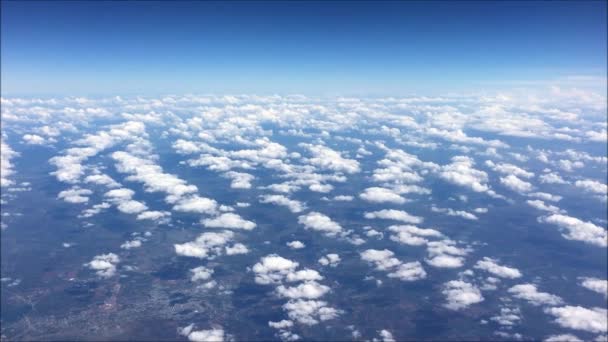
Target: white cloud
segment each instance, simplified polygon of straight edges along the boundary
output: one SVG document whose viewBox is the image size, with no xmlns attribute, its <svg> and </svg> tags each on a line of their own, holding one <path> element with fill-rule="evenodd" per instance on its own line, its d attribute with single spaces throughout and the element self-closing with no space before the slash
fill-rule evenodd
<svg viewBox="0 0 608 342">
<path fill-rule="evenodd" d="M 418 224 L 423 222 L 423 218 L 421 217 L 411 215 L 405 211 L 392 209 L 383 209 L 383 210 L 371 212 L 366 212 L 364 215 L 365 218 L 370 219 L 383 219 L 394 220 L 403 222 L 407 223 Z"/>
<path fill-rule="evenodd" d="M 234 255 L 245 254 L 249 253 L 249 249 L 243 244 L 241 243 L 237 243 L 232 246 L 226 246 L 225 249 L 227 255 Z"/>
<path fill-rule="evenodd" d="M 564 232 L 562 235 L 565 239 L 581 241 L 603 247 L 606 247 L 608 243 L 608 236 L 606 230 L 590 222 L 585 222 L 573 217 L 560 214 L 554 214 L 547 217 L 542 217 L 538 220 L 542 222 L 554 224 L 561 228 Z"/>
<path fill-rule="evenodd" d="M 299 241 L 295 240 L 297 241 L 291 241 L 285 244 L 292 249 L 301 249 L 306 247 L 305 244 L 300 241 Z"/>
<path fill-rule="evenodd" d="M 527 204 L 539 210 L 555 213 L 557 213 L 561 211 L 558 207 L 552 205 L 548 205 L 543 202 L 544 201 L 538 200 L 526 200 Z"/>
<path fill-rule="evenodd" d="M 530 197 L 538 198 L 545 201 L 558 202 L 562 199 L 562 196 L 556 195 L 551 194 L 542 192 L 534 192 L 536 193 L 531 193 L 527 195 Z"/>
<path fill-rule="evenodd" d="M 125 249 L 140 248 L 142 244 L 141 240 L 137 239 L 129 241 L 127 241 L 119 246 L 121 247 L 119 248 Z"/>
<path fill-rule="evenodd" d="M 343 158 L 340 153 L 329 148 L 321 145 L 302 144 L 300 145 L 308 149 L 313 156 L 313 158 L 307 159 L 310 163 L 323 169 L 348 173 L 356 173 L 360 171 L 359 163 L 355 160 Z"/>
<path fill-rule="evenodd" d="M 419 228 L 415 226 L 409 225 L 394 225 L 388 227 L 388 230 L 396 233 L 390 236 L 391 240 L 404 244 L 411 245 L 424 245 L 428 242 L 427 237 L 442 237 L 443 235 L 438 231 L 433 229 L 429 229 Z"/>
<path fill-rule="evenodd" d="M 486 184 L 488 180 L 488 176 L 486 172 L 472 168 L 475 164 L 472 158 L 464 156 L 456 156 L 451 159 L 453 163 L 442 166 L 439 176 L 450 183 L 468 188 L 476 192 L 484 192 L 490 189 L 488 185 Z"/>
<path fill-rule="evenodd" d="M 308 281 L 303 283 L 296 286 L 291 287 L 287 287 L 283 285 L 278 286 L 276 290 L 279 296 L 291 299 L 315 299 L 319 298 L 323 296 L 330 291 L 330 288 L 315 281 Z"/>
<path fill-rule="evenodd" d="M 225 335 L 224 330 L 220 328 L 216 328 L 207 330 L 194 330 L 194 324 L 192 324 L 179 330 L 180 334 L 187 337 L 189 341 L 194 342 L 223 342 L 225 339 Z"/>
<path fill-rule="evenodd" d="M 109 254 L 104 254 L 95 256 L 92 261 L 86 264 L 90 269 L 95 270 L 97 275 L 101 277 L 108 278 L 114 276 L 116 272 L 116 265 L 120 262 L 120 258 L 116 254 L 112 253 L 107 253 Z"/>
<path fill-rule="evenodd" d="M 455 241 L 445 239 L 438 241 L 432 241 L 427 243 L 427 252 L 429 257 L 425 260 L 430 266 L 441 268 L 455 268 L 462 267 L 464 262 L 464 256 L 469 252 L 469 248 L 461 248 L 457 247 Z"/>
<path fill-rule="evenodd" d="M 318 231 L 323 233 L 329 236 L 335 236 L 342 233 L 342 227 L 337 223 L 333 221 L 327 216 L 318 212 L 310 212 L 309 214 L 298 216 L 298 222 L 303 225 L 304 225 L 306 229 L 310 229 Z"/>
<path fill-rule="evenodd" d="M 211 269 L 210 269 L 203 266 L 199 266 L 190 270 L 192 274 L 191 279 L 193 282 L 201 280 L 206 280 L 210 279 L 215 270 Z"/>
<path fill-rule="evenodd" d="M 406 199 L 389 189 L 378 187 L 371 187 L 364 190 L 359 196 L 362 199 L 369 202 L 378 203 L 392 203 L 401 204 L 405 203 Z"/>
<path fill-rule="evenodd" d="M 552 306 L 561 304 L 563 302 L 561 298 L 555 295 L 550 294 L 545 292 L 539 292 L 535 284 L 519 284 L 510 288 L 508 292 L 514 295 L 514 297 L 525 300 L 532 304 L 537 306 L 544 305 L 550 305 Z"/>
<path fill-rule="evenodd" d="M 545 341 L 543 342 L 582 342 L 584 341 L 575 336 L 571 334 L 560 334 L 558 335 L 552 335 L 543 340 Z"/>
<path fill-rule="evenodd" d="M 22 138 L 23 142 L 30 145 L 43 145 L 47 143 L 46 139 L 38 135 L 34 134 L 25 134 Z"/>
<path fill-rule="evenodd" d="M 214 200 L 196 195 L 192 195 L 181 199 L 173 206 L 173 210 L 184 212 L 212 214 L 216 213 L 217 209 L 217 202 Z"/>
<path fill-rule="evenodd" d="M 414 262 L 402 263 L 392 272 L 388 273 L 388 277 L 392 278 L 396 278 L 405 281 L 413 281 L 422 279 L 426 278 L 427 274 L 422 266 L 420 262 L 416 261 Z"/>
<path fill-rule="evenodd" d="M 541 183 L 556 184 L 567 184 L 567 182 L 559 175 L 555 173 L 548 173 L 539 176 Z"/>
<path fill-rule="evenodd" d="M 340 313 L 340 311 L 334 308 L 327 306 L 327 302 L 323 301 L 298 299 L 296 300 L 291 300 L 282 306 L 287 312 L 289 317 L 293 320 L 306 325 L 315 325 L 322 321 L 324 321 L 336 318 Z"/>
<path fill-rule="evenodd" d="M 212 228 L 219 228 L 238 229 L 251 230 L 257 226 L 254 222 L 242 219 L 239 215 L 232 213 L 224 213 L 214 218 L 204 219 L 201 221 L 204 226 Z"/>
<path fill-rule="evenodd" d="M 449 216 L 452 216 L 461 217 L 468 220 L 478 220 L 477 216 L 469 212 L 461 210 L 454 210 L 450 208 L 441 208 L 437 207 L 434 205 L 431 206 L 431 211 L 441 213 L 443 213 Z"/>
<path fill-rule="evenodd" d="M 508 176 L 500 178 L 500 182 L 508 188 L 512 190 L 513 191 L 520 193 L 525 193 L 531 191 L 533 188 L 532 184 L 528 182 L 526 182 L 518 178 L 517 176 L 513 175 L 508 175 Z"/>
<path fill-rule="evenodd" d="M 11 149 L 9 145 L 5 143 L 4 138 L 0 139 L 0 187 L 8 186 L 13 184 L 14 182 L 8 178 L 10 176 L 14 173 L 12 161 L 18 154 L 18 153 Z"/>
<path fill-rule="evenodd" d="M 549 314 L 556 317 L 555 322 L 565 328 L 585 331 L 595 333 L 605 333 L 608 329 L 608 310 L 601 308 L 593 308 L 589 309 L 578 306 L 564 306 L 562 307 L 557 307 L 547 308 L 545 311 Z"/>
<path fill-rule="evenodd" d="M 163 219 L 170 216 L 171 214 L 170 212 L 166 211 L 143 211 L 145 212 L 141 212 L 137 217 L 137 220 L 151 220 L 155 221 Z"/>
<path fill-rule="evenodd" d="M 118 204 L 117 209 L 120 211 L 124 213 L 131 214 L 137 214 L 143 212 L 148 209 L 146 205 L 138 201 L 132 200 L 128 200 L 122 202 Z"/>
<path fill-rule="evenodd" d="M 212 259 L 223 253 L 223 247 L 234 238 L 234 234 L 230 231 L 224 231 L 222 232 L 206 232 L 200 235 L 196 240 L 180 244 L 174 244 L 175 251 L 179 255 L 204 259 Z"/>
<path fill-rule="evenodd" d="M 318 261 L 321 265 L 326 266 L 335 267 L 340 263 L 341 259 L 339 255 L 334 253 L 330 253 L 320 258 Z"/>
<path fill-rule="evenodd" d="M 86 203 L 89 199 L 88 195 L 92 195 L 92 191 L 85 189 L 80 188 L 76 186 L 71 188 L 67 190 L 62 191 L 58 194 L 57 198 L 62 199 L 69 203 Z"/>
<path fill-rule="evenodd" d="M 400 265 L 401 263 L 398 259 L 394 257 L 394 253 L 388 249 L 380 250 L 373 249 L 369 249 L 360 253 L 361 259 L 368 262 L 374 264 L 376 269 L 384 271 L 395 267 Z"/>
<path fill-rule="evenodd" d="M 251 186 L 251 181 L 255 178 L 253 175 L 246 173 L 231 171 L 224 174 L 225 177 L 232 179 L 231 188 L 240 189 L 250 189 L 252 185 Z"/>
<path fill-rule="evenodd" d="M 589 277 L 583 278 L 581 284 L 582 286 L 590 290 L 598 293 L 604 295 L 604 297 L 608 298 L 608 280 L 604 280 L 596 278 Z"/>
<path fill-rule="evenodd" d="M 584 180 L 578 180 L 575 182 L 575 186 L 580 188 L 587 192 L 596 194 L 601 195 L 607 195 L 608 193 L 608 185 L 605 184 L 594 180 L 586 179 Z"/>
<path fill-rule="evenodd" d="M 298 263 L 275 254 L 273 254 L 261 258 L 259 262 L 254 265 L 252 269 L 255 274 L 255 282 L 259 284 L 265 284 L 280 283 L 289 274 L 293 274 L 299 265 Z"/>
<path fill-rule="evenodd" d="M 460 310 L 469 307 L 469 306 L 483 301 L 484 299 L 479 289 L 472 284 L 466 282 L 461 280 L 453 280 L 444 284 L 442 292 L 445 296 L 447 300 L 446 308 L 453 310 Z"/>
<path fill-rule="evenodd" d="M 287 207 L 291 212 L 296 213 L 302 212 L 307 207 L 303 203 L 295 200 L 292 200 L 282 195 L 263 195 L 259 197 L 261 203 L 272 203 L 278 205 Z"/>
<path fill-rule="evenodd" d="M 499 265 L 495 260 L 488 257 L 484 257 L 483 259 L 478 261 L 474 267 L 474 268 L 484 270 L 490 273 L 503 278 L 508 278 L 512 279 L 521 277 L 522 275 L 518 269 L 510 267 Z"/>
<path fill-rule="evenodd" d="M 502 174 L 509 175 L 513 175 L 518 177 L 529 178 L 534 177 L 534 173 L 525 170 L 515 165 L 506 163 L 499 163 L 497 164 L 490 160 L 486 160 L 485 164 L 493 170 Z"/>
<path fill-rule="evenodd" d="M 103 174 L 93 174 L 95 175 L 90 175 L 86 177 L 84 181 L 87 183 L 91 183 L 105 186 L 109 188 L 113 188 L 121 186 L 116 181 L 107 175 Z"/>
<path fill-rule="evenodd" d="M 393 334 L 389 331 L 385 329 L 384 329 L 380 331 L 379 332 L 381 339 L 382 337 L 382 342 L 394 342 L 396 341 L 393 336 Z"/>
</svg>

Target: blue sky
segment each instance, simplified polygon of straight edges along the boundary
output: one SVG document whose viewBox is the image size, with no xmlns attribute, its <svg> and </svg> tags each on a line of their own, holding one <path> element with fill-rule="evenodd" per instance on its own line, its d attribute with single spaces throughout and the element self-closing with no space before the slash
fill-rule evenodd
<svg viewBox="0 0 608 342">
<path fill-rule="evenodd" d="M 606 67 L 606 2 L 438 2 L 241 2 L 90 2 L 78 1 L 56 2 L 12 2 L 2 1 L 2 95 L 78 95 L 196 93 L 300 93 L 314 95 L 394 95 L 420 93 L 465 92 L 524 86 L 543 86 L 559 82 L 579 87 L 605 87 Z"/>
</svg>

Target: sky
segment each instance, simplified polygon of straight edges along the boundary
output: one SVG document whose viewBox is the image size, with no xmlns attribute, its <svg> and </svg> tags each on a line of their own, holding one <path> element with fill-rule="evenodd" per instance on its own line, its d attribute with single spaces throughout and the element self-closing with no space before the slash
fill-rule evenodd
<svg viewBox="0 0 608 342">
<path fill-rule="evenodd" d="M 328 1 L 262 2 L 168 2 L 2 1 L 1 46 L 2 96 L 54 95 L 148 95 L 182 93 L 231 93 L 333 95 L 395 95 L 479 91 L 511 87 L 546 86 L 554 84 L 601 89 L 606 88 L 607 32 L 607 1 L 513 2 L 412 2 L 332 2 Z"/>
</svg>

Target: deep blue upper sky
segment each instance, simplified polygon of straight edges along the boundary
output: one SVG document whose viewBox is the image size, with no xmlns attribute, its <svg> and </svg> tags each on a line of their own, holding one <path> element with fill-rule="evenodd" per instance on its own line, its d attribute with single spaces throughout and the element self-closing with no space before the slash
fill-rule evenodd
<svg viewBox="0 0 608 342">
<path fill-rule="evenodd" d="M 567 79 L 579 86 L 605 84 L 607 51 L 606 1 L 520 2 L 330 2 L 160 2 L 112 1 L 22 2 L 2 1 L 2 95 L 50 94 L 58 95 L 147 94 L 188 92 L 225 93 L 383 94 L 419 93 L 456 91 L 472 91 L 529 84 L 542 85 Z"/>
</svg>

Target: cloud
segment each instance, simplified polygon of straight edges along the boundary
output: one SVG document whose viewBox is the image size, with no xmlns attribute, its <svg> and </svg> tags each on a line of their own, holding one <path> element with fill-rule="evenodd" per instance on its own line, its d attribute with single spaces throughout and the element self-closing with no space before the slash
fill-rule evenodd
<svg viewBox="0 0 608 342">
<path fill-rule="evenodd" d="M 456 156 L 451 159 L 453 163 L 442 166 L 439 175 L 441 178 L 453 184 L 466 187 L 476 192 L 486 192 L 491 188 L 486 184 L 488 180 L 488 175 L 483 171 L 478 170 L 472 167 L 476 164 L 471 158 L 464 156 Z"/>
<path fill-rule="evenodd" d="M 462 267 L 464 262 L 464 257 L 469 251 L 469 249 L 457 247 L 455 241 L 445 239 L 438 241 L 432 241 L 427 243 L 427 248 L 428 258 L 424 261 L 433 267 L 444 268 L 455 268 Z"/>
<path fill-rule="evenodd" d="M 389 189 L 378 187 L 371 187 L 364 190 L 359 196 L 362 199 L 369 202 L 378 203 L 391 203 L 402 204 L 406 202 L 406 199 Z"/>
<path fill-rule="evenodd" d="M 293 320 L 306 325 L 315 325 L 322 321 L 324 321 L 336 318 L 340 313 L 340 311 L 334 308 L 328 306 L 327 302 L 323 301 L 298 299 L 296 300 L 291 300 L 282 306 L 287 312 L 289 317 Z"/>
<path fill-rule="evenodd" d="M 393 336 L 393 334 L 389 331 L 385 329 L 379 331 L 380 337 L 382 338 L 382 342 L 394 342 L 396 341 Z"/>
<path fill-rule="evenodd" d="M 310 212 L 309 214 L 298 216 L 298 222 L 303 225 L 304 225 L 306 229 L 310 229 L 318 231 L 323 233 L 328 236 L 333 237 L 343 233 L 342 227 L 337 223 L 333 221 L 327 216 L 318 212 Z"/>
<path fill-rule="evenodd" d="M 313 157 L 307 160 L 309 163 L 322 169 L 347 173 L 352 174 L 360 171 L 359 163 L 355 160 L 343 158 L 340 153 L 322 145 L 300 144 L 303 147 L 307 148 Z"/>
<path fill-rule="evenodd" d="M 531 304 L 536 306 L 545 305 L 550 305 L 552 306 L 561 304 L 563 301 L 560 297 L 544 292 L 538 292 L 536 285 L 527 283 L 529 284 L 522 284 L 516 285 L 511 288 L 507 291 L 515 296 L 514 297 L 528 301 Z"/>
<path fill-rule="evenodd" d="M 364 215 L 365 218 L 370 219 L 383 219 L 394 220 L 403 222 L 408 223 L 418 224 L 423 222 L 423 218 L 421 217 L 411 215 L 405 211 L 392 209 L 383 209 L 383 210 L 371 212 L 366 212 Z"/>
<path fill-rule="evenodd" d="M 109 254 L 104 254 L 95 256 L 92 261 L 86 264 L 90 269 L 95 270 L 97 275 L 104 278 L 108 278 L 114 276 L 116 272 L 116 265 L 120 262 L 120 258 L 116 254 L 112 253 L 107 253 Z"/>
<path fill-rule="evenodd" d="M 472 305 L 483 301 L 484 299 L 479 289 L 472 284 L 466 282 L 461 280 L 453 280 L 444 284 L 442 291 L 447 300 L 445 307 L 452 310 L 459 310 L 464 309 Z"/>
<path fill-rule="evenodd" d="M 527 195 L 530 197 L 532 197 L 541 199 L 545 201 L 559 202 L 562 198 L 562 196 L 556 195 L 551 194 L 542 192 L 534 192 L 536 193 L 531 193 Z"/>
<path fill-rule="evenodd" d="M 541 182 L 541 183 L 554 184 L 567 184 L 567 182 L 559 175 L 555 173 L 545 173 L 547 174 L 540 175 L 539 178 Z"/>
<path fill-rule="evenodd" d="M 522 276 L 521 272 L 518 269 L 510 267 L 500 265 L 493 259 L 488 257 L 484 257 L 483 259 L 478 261 L 474 267 L 474 268 L 484 270 L 490 273 L 499 277 L 513 279 L 518 278 Z"/>
<path fill-rule="evenodd" d="M 173 210 L 183 212 L 200 213 L 209 214 L 213 214 L 217 212 L 217 202 L 214 200 L 196 195 L 192 195 L 181 199 L 173 206 Z"/>
<path fill-rule="evenodd" d="M 252 230 L 257 226 L 254 222 L 242 219 L 239 215 L 232 213 L 224 213 L 214 218 L 204 219 L 200 222 L 206 227 L 213 228 L 221 228 L 235 229 Z"/>
<path fill-rule="evenodd" d="M 305 244 L 300 241 L 296 241 L 292 241 L 285 244 L 292 249 L 301 249 L 306 247 Z"/>
<path fill-rule="evenodd" d="M 143 211 L 145 212 L 141 212 L 137 217 L 137 220 L 151 220 L 156 221 L 161 220 L 170 216 L 171 216 L 171 213 L 167 211 Z"/>
<path fill-rule="evenodd" d="M 582 342 L 584 341 L 575 336 L 571 334 L 560 334 L 558 335 L 552 335 L 543 340 L 545 342 Z"/>
<path fill-rule="evenodd" d="M 25 144 L 32 145 L 43 145 L 47 143 L 46 139 L 38 135 L 34 134 L 25 134 L 22 138 L 22 139 Z"/>
<path fill-rule="evenodd" d="M 566 328 L 596 333 L 605 333 L 608 329 L 608 310 L 601 308 L 593 308 L 589 309 L 578 306 L 565 306 L 561 307 L 554 307 L 545 309 L 545 312 L 556 317 L 555 322 L 561 326 Z"/>
<path fill-rule="evenodd" d="M 136 240 L 127 241 L 124 243 L 120 245 L 120 248 L 129 250 L 127 249 L 137 248 L 141 247 L 142 243 L 142 241 L 138 239 L 134 239 Z"/>
<path fill-rule="evenodd" d="M 89 199 L 88 195 L 92 195 L 92 191 L 75 186 L 67 190 L 62 191 L 58 194 L 57 199 L 62 199 L 66 202 L 71 203 L 86 203 Z"/>
<path fill-rule="evenodd" d="M 191 281 L 195 282 L 201 280 L 209 280 L 214 272 L 214 270 L 212 269 L 207 268 L 203 266 L 199 266 L 190 270 L 192 274 L 191 278 Z"/>
<path fill-rule="evenodd" d="M 93 183 L 93 184 L 105 186 L 109 188 L 115 188 L 120 186 L 120 184 L 118 183 L 113 179 L 107 175 L 103 174 L 93 174 L 95 175 L 90 175 L 88 176 L 84 179 L 85 183 Z"/>
<path fill-rule="evenodd" d="M 581 286 L 582 286 L 590 290 L 598 293 L 604 295 L 604 297 L 608 298 L 608 280 L 604 280 L 596 278 L 588 277 L 584 277 L 586 278 L 582 278 Z"/>
<path fill-rule="evenodd" d="M 187 337 L 189 341 L 194 342 L 223 342 L 225 339 L 225 335 L 224 330 L 220 328 L 216 328 L 207 330 L 194 330 L 194 324 L 190 324 L 190 325 L 179 330 L 180 334 Z"/>
<path fill-rule="evenodd" d="M 360 253 L 361 259 L 368 262 L 374 264 L 376 269 L 384 271 L 395 267 L 400 265 L 401 261 L 394 257 L 394 253 L 388 249 L 380 250 L 373 249 L 369 249 Z"/>
<path fill-rule="evenodd" d="M 425 229 L 410 225 L 394 225 L 388 227 L 388 230 L 396 234 L 391 235 L 390 239 L 396 242 L 409 245 L 424 245 L 428 243 L 427 237 L 444 237 L 439 231 L 432 229 Z"/>
<path fill-rule="evenodd" d="M 227 246 L 225 247 L 226 255 L 234 255 L 245 254 L 249 253 L 249 249 L 243 244 L 241 243 L 237 243 L 232 246 Z"/>
<path fill-rule="evenodd" d="M 426 278 L 427 274 L 422 266 L 420 262 L 416 261 L 414 262 L 402 263 L 392 272 L 388 273 L 388 278 L 395 278 L 399 279 L 403 281 L 414 281 Z"/>
<path fill-rule="evenodd" d="M 240 189 L 250 189 L 252 185 L 251 186 L 251 181 L 255 178 L 253 175 L 246 173 L 231 171 L 224 174 L 225 177 L 232 179 L 231 188 Z"/>
<path fill-rule="evenodd" d="M 585 180 L 578 180 L 575 182 L 575 186 L 580 188 L 587 192 L 606 196 L 608 193 L 608 185 L 602 183 L 594 180 L 587 179 Z"/>
<path fill-rule="evenodd" d="M 532 184 L 524 181 L 518 178 L 517 176 L 513 175 L 508 175 L 508 176 L 500 178 L 500 182 L 505 186 L 513 191 L 520 193 L 525 193 L 531 191 L 533 188 Z"/>
<path fill-rule="evenodd" d="M 561 212 L 561 210 L 557 207 L 552 205 L 548 205 L 543 202 L 544 201 L 538 200 L 527 200 L 526 203 L 536 209 L 549 212 L 556 213 Z"/>
<path fill-rule="evenodd" d="M 329 253 L 319 259 L 318 261 L 321 265 L 325 266 L 336 267 L 341 261 L 341 259 L 339 255 L 334 253 Z"/>
<path fill-rule="evenodd" d="M 259 262 L 254 265 L 252 269 L 255 274 L 255 282 L 259 284 L 267 284 L 280 283 L 289 274 L 293 274 L 299 265 L 298 263 L 282 257 L 276 254 L 272 254 L 261 258 Z"/>
<path fill-rule="evenodd" d="M 0 141 L 0 187 L 7 187 L 15 183 L 7 177 L 11 176 L 14 173 L 12 161 L 18 154 L 18 153 L 11 149 L 11 148 L 2 138 Z"/>
<path fill-rule="evenodd" d="M 468 220 L 478 220 L 477 216 L 469 212 L 461 210 L 454 210 L 450 208 L 441 208 L 437 207 L 434 205 L 431 206 L 431 211 L 441 213 L 443 213 L 449 216 L 452 216 L 461 217 Z"/>
<path fill-rule="evenodd" d="M 200 235 L 196 240 L 180 244 L 174 244 L 175 251 L 178 255 L 198 258 L 203 259 L 214 259 L 215 257 L 223 254 L 223 247 L 233 239 L 234 235 L 231 231 L 223 231 L 221 232 L 206 232 Z"/>
<path fill-rule="evenodd" d="M 287 198 L 286 196 L 280 195 L 264 195 L 260 196 L 260 203 L 270 203 L 278 205 L 287 207 L 292 213 L 297 213 L 301 212 L 306 209 L 306 206 L 301 202 Z"/>
<path fill-rule="evenodd" d="M 302 298 L 307 299 L 315 299 L 319 298 L 323 296 L 330 291 L 330 288 L 315 281 L 308 281 L 303 283 L 296 286 L 291 287 L 287 287 L 283 285 L 277 287 L 276 291 L 279 296 L 291 299 L 298 299 Z"/>
<path fill-rule="evenodd" d="M 581 241 L 602 247 L 606 247 L 608 244 L 608 236 L 606 230 L 590 222 L 585 222 L 570 216 L 559 214 L 554 214 L 547 217 L 538 218 L 540 222 L 548 223 L 556 225 L 564 232 L 562 235 L 565 239 Z"/>
<path fill-rule="evenodd" d="M 496 172 L 507 175 L 513 175 L 517 177 L 530 178 L 534 177 L 534 173 L 525 170 L 515 165 L 506 163 L 499 163 L 497 164 L 490 160 L 486 160 L 485 164 Z"/>
</svg>

